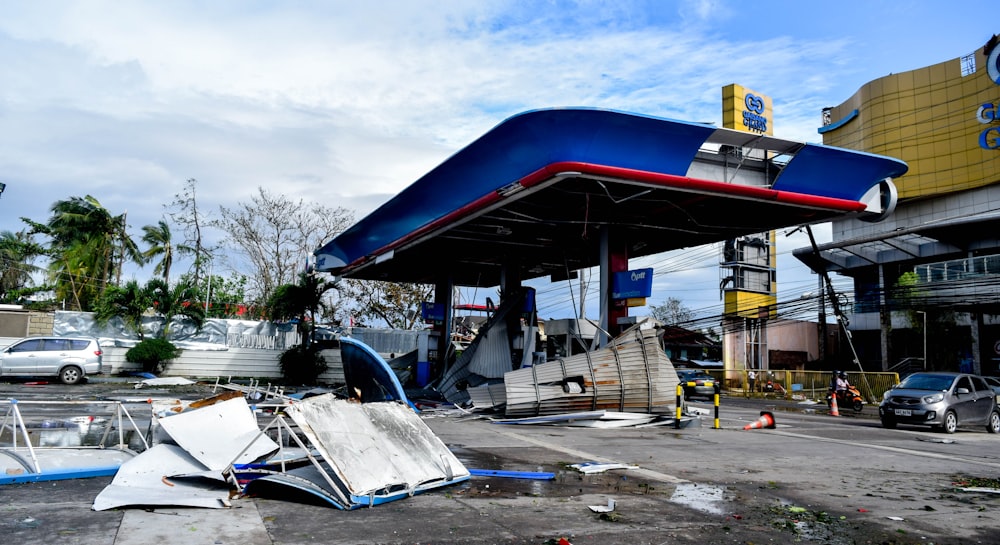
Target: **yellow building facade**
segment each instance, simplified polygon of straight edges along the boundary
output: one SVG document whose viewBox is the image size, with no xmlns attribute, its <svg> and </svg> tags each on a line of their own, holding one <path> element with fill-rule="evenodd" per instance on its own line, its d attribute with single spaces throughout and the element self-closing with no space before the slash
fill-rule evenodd
<svg viewBox="0 0 1000 545">
<path fill-rule="evenodd" d="M 824 144 L 899 158 L 909 165 L 908 173 L 894 180 L 899 200 L 892 214 L 878 224 L 851 219 L 832 221 L 832 242 L 820 245 L 818 253 L 809 248 L 796 249 L 793 254 L 815 271 L 835 272 L 853 278 L 851 329 L 860 359 L 869 370 L 893 370 L 906 360 L 925 368 L 1000 374 L 1000 102 L 1000 39 L 994 35 L 985 44 L 960 57 L 923 68 L 892 74 L 867 82 L 842 104 L 823 110 L 823 125 L 818 129 Z"/>
<path fill-rule="evenodd" d="M 909 165 L 908 173 L 896 181 L 900 199 L 932 196 L 990 185 L 998 181 L 997 163 L 1000 159 L 1000 87 L 989 67 L 997 64 L 1000 51 L 994 44 L 992 49 L 980 48 L 969 55 L 923 68 L 889 75 L 866 83 L 847 101 L 829 110 L 829 124 L 820 129 L 824 144 L 887 155 L 901 159 Z"/>
</svg>

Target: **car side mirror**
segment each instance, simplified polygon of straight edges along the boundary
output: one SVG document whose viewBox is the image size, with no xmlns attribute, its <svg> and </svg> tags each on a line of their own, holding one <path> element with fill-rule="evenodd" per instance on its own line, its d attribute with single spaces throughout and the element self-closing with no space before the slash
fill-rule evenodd
<svg viewBox="0 0 1000 545">
<path fill-rule="evenodd" d="M 970 390 L 966 388 L 962 387 L 956 389 L 955 393 L 958 394 L 969 394 Z"/>
</svg>

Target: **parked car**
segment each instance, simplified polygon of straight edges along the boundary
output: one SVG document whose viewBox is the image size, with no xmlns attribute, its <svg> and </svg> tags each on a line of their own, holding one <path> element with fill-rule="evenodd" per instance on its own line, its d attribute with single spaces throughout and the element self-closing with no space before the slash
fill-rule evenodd
<svg viewBox="0 0 1000 545">
<path fill-rule="evenodd" d="M 685 399 L 689 399 L 693 396 L 713 397 L 715 393 L 715 378 L 703 371 L 695 369 L 677 369 L 678 378 L 682 384 Z"/>
<path fill-rule="evenodd" d="M 948 433 L 954 433 L 959 426 L 982 425 L 991 433 L 1000 433 L 1000 410 L 996 402 L 997 395 L 982 376 L 960 373 L 935 372 L 919 372 L 907 376 L 902 382 L 885 392 L 878 409 L 882 426 L 891 429 L 900 424 L 931 426 Z"/>
<path fill-rule="evenodd" d="M 0 376 L 36 377 L 55 376 L 64 384 L 75 384 L 85 380 L 88 375 L 100 374 L 104 371 L 102 363 L 102 351 L 97 339 L 86 337 L 29 337 L 18 340 L 0 352 Z"/>
<path fill-rule="evenodd" d="M 997 395 L 998 396 L 997 401 L 1000 405 L 1000 378 L 994 377 L 983 377 L 986 381 L 988 385 L 992 388 Z"/>
</svg>

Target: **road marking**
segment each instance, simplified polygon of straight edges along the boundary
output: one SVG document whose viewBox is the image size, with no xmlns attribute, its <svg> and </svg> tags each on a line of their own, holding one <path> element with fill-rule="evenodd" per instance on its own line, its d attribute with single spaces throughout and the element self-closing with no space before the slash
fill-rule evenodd
<svg viewBox="0 0 1000 545">
<path fill-rule="evenodd" d="M 996 468 L 1000 468 L 1000 463 L 971 459 L 951 454 L 943 454 L 931 452 L 921 451 L 889 446 L 861 443 L 851 440 L 843 440 L 776 430 L 767 430 L 768 433 L 795 438 L 806 439 L 831 443 L 850 445 L 896 453 L 943 460 L 960 461 L 966 463 L 981 465 Z"/>
<path fill-rule="evenodd" d="M 566 454 L 582 460 L 610 463 L 620 463 L 620 460 L 615 460 L 599 456 L 576 449 L 565 447 L 542 441 L 526 436 L 512 432 L 506 431 L 498 431 L 497 433 L 501 434 L 513 439 L 529 443 L 534 445 Z M 637 474 L 656 481 L 674 484 L 689 483 L 691 481 L 645 468 L 637 467 L 638 468 L 629 470 L 629 474 Z"/>
</svg>

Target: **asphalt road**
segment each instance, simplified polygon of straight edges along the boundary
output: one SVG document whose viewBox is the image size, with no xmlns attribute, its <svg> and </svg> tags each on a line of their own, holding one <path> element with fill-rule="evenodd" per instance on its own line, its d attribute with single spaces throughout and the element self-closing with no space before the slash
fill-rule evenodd
<svg viewBox="0 0 1000 545">
<path fill-rule="evenodd" d="M 226 510 L 155 508 L 92 512 L 89 506 L 111 478 L 0 486 L 0 527 L 5 543 L 65 543 L 120 545 L 157 542 L 194 544 L 403 543 L 555 543 L 561 537 L 574 544 L 711 543 L 938 544 L 998 543 L 1000 495 L 986 491 L 961 491 L 957 482 L 1000 478 L 999 438 L 980 429 L 963 429 L 951 436 L 917 428 L 882 429 L 869 412 L 830 417 L 824 407 L 757 399 L 723 398 L 720 410 L 721 429 L 713 429 L 711 415 L 701 419 L 701 426 L 612 429 L 498 425 L 486 419 L 451 413 L 425 413 L 424 421 L 469 468 L 554 472 L 553 481 L 475 477 L 466 483 L 369 509 L 346 512 L 283 498 L 243 498 Z M 90 384 L 76 387 L 0 384 L 0 398 L 41 399 L 97 399 L 138 393 L 120 385 Z M 584 476 L 566 466 L 583 461 L 619 462 L 636 468 Z M 141 391 L 141 396 L 203 397 L 211 392 L 209 386 Z M 761 409 L 774 412 L 777 429 L 742 429 L 759 418 Z M 587 506 L 605 505 L 614 498 L 616 510 L 602 516 Z"/>
</svg>

